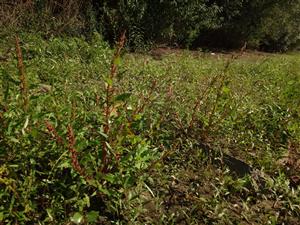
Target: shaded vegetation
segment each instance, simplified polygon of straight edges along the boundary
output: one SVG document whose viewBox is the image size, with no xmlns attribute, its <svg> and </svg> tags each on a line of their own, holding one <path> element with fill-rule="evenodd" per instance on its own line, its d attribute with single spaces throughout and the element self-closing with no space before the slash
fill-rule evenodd
<svg viewBox="0 0 300 225">
<path fill-rule="evenodd" d="M 15 0 L 0 3 L 1 25 L 7 29 L 31 31 L 42 31 L 46 37 L 61 35 L 83 35 L 90 37 L 94 31 L 101 33 L 107 41 L 114 45 L 116 37 L 125 30 L 127 31 L 128 44 L 132 50 L 144 50 L 155 44 L 163 43 L 172 46 L 176 46 L 196 48 L 202 47 L 217 48 L 239 48 L 246 42 L 253 48 L 268 51 L 287 51 L 299 47 L 300 33 L 299 23 L 300 13 L 300 0 L 291 1 L 281 0 L 233 0 L 229 1 L 219 0 L 191 0 L 187 1 L 179 0 L 168 1 L 164 0 L 117 1 L 107 0 L 102 1 L 92 0 L 33 0 L 27 1 Z"/>
</svg>

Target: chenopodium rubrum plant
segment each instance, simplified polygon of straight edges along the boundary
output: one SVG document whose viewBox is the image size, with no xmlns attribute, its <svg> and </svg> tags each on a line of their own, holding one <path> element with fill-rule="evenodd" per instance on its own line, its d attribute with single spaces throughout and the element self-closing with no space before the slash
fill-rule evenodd
<svg viewBox="0 0 300 225">
<path fill-rule="evenodd" d="M 105 138 L 101 140 L 101 166 L 97 171 L 111 182 L 115 181 L 122 182 L 126 186 L 130 186 L 137 177 L 134 177 L 134 174 L 140 174 L 141 171 L 148 167 L 151 163 L 158 155 L 156 149 L 151 149 L 150 142 L 141 135 L 140 132 L 136 132 L 134 125 L 137 120 L 140 120 L 147 107 L 151 104 L 151 96 L 156 86 L 156 82 L 153 82 L 150 94 L 149 92 L 147 96 L 142 96 L 141 100 L 134 108 L 130 102 L 132 94 L 127 92 L 120 93 L 117 87 L 118 66 L 121 64 L 121 52 L 125 43 L 125 32 L 123 32 L 117 45 L 115 53 L 112 59 L 110 72 L 105 80 L 105 95 L 103 107 L 103 118 L 104 116 L 103 132 L 102 136 Z"/>
<path fill-rule="evenodd" d="M 104 94 L 100 98 L 97 94 L 96 106 L 101 108 L 94 113 L 101 118 L 101 124 L 88 124 L 92 129 L 97 131 L 98 135 L 93 134 L 87 137 L 90 142 L 88 151 L 75 149 L 80 145 L 80 139 L 76 137 L 76 127 L 83 121 L 73 121 L 73 125 L 69 124 L 67 127 L 67 138 L 60 137 L 54 127 L 47 121 L 46 126 L 49 133 L 57 144 L 68 150 L 71 162 L 70 164 L 74 172 L 84 179 L 84 183 L 100 196 L 107 198 L 118 204 L 120 203 L 120 199 L 129 200 L 132 195 L 128 193 L 143 180 L 144 176 L 150 167 L 153 167 L 159 158 L 159 151 L 155 148 L 151 146 L 151 141 L 145 138 L 140 130 L 138 132 L 135 125 L 143 120 L 144 114 L 153 99 L 152 95 L 156 87 L 155 80 L 152 85 L 151 92 L 144 96 L 135 104 L 132 98 L 132 93 L 126 92 L 121 92 L 117 85 L 118 67 L 121 62 L 121 53 L 125 43 L 125 31 L 121 36 L 112 59 L 110 70 L 109 74 L 104 79 L 105 85 Z M 115 210 L 121 206 L 113 205 Z M 84 127 L 84 124 L 79 125 Z"/>
</svg>

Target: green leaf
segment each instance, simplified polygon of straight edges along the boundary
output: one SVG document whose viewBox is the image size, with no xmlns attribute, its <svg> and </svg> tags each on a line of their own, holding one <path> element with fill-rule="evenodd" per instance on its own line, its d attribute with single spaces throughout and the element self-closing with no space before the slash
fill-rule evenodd
<svg viewBox="0 0 300 225">
<path fill-rule="evenodd" d="M 87 213 L 86 216 L 87 222 L 92 223 L 98 222 L 97 221 L 99 216 L 99 212 L 97 211 L 91 211 Z"/>
<path fill-rule="evenodd" d="M 62 162 L 58 167 L 61 168 L 71 168 L 72 167 L 70 163 L 67 161 Z"/>
<path fill-rule="evenodd" d="M 229 87 L 225 86 L 222 88 L 222 92 L 225 94 L 229 94 L 230 92 L 231 91 Z"/>
<path fill-rule="evenodd" d="M 81 213 L 77 212 L 71 217 L 71 222 L 75 223 L 76 224 L 80 224 L 83 220 L 83 215 Z"/>
<path fill-rule="evenodd" d="M 48 216 L 48 220 L 53 221 L 54 220 L 52 214 L 52 210 L 50 209 L 46 209 L 47 214 Z"/>
<path fill-rule="evenodd" d="M 105 180 L 106 180 L 111 183 L 114 183 L 115 181 L 116 180 L 114 175 L 112 174 L 108 174 L 105 176 Z"/>
<path fill-rule="evenodd" d="M 32 128 L 31 132 L 31 136 L 34 138 L 37 138 L 39 133 L 37 129 L 33 128 Z"/>
<path fill-rule="evenodd" d="M 133 176 L 129 175 L 126 179 L 124 185 L 126 188 L 133 186 L 135 183 L 135 178 Z"/>
<path fill-rule="evenodd" d="M 117 65 L 118 67 L 121 63 L 121 59 L 122 58 L 119 57 L 115 58 L 113 64 Z"/>
<path fill-rule="evenodd" d="M 14 142 L 15 143 L 20 143 L 20 141 L 14 137 L 9 137 L 10 141 Z"/>
<path fill-rule="evenodd" d="M 98 190 L 103 193 L 107 195 L 107 196 L 111 196 L 111 194 L 108 190 L 104 188 L 100 185 L 98 185 Z"/>
<path fill-rule="evenodd" d="M 103 137 L 107 139 L 108 137 L 109 136 L 101 131 L 99 131 L 99 134 L 103 136 Z"/>
<path fill-rule="evenodd" d="M 131 95 L 131 93 L 125 93 L 121 94 L 117 96 L 116 96 L 114 100 L 117 101 L 124 101 L 128 99 Z"/>
<path fill-rule="evenodd" d="M 113 80 L 109 78 L 106 78 L 105 81 L 107 85 L 112 86 L 113 82 Z"/>
<path fill-rule="evenodd" d="M 85 193 L 84 202 L 87 207 L 90 207 L 90 199 L 88 195 L 86 194 Z"/>
<path fill-rule="evenodd" d="M 141 120 L 143 116 L 142 114 L 137 114 L 135 115 L 134 116 L 134 120 L 137 121 Z"/>
</svg>

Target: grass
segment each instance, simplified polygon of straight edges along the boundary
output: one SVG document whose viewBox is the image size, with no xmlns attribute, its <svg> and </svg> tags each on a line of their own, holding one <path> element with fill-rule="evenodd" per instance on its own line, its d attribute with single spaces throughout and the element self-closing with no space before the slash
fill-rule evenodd
<svg viewBox="0 0 300 225">
<path fill-rule="evenodd" d="M 23 60 L 16 56 L 14 39 L 9 37 L 0 41 L 1 54 L 6 53 L 6 60 L 1 63 L 0 121 L 2 125 L 0 131 L 0 224 L 96 224 L 297 224 L 300 214 L 299 161 L 300 119 L 300 54 L 278 54 L 244 53 L 235 59 L 229 54 L 217 54 L 183 51 L 166 51 L 158 60 L 147 54 L 124 54 L 120 52 L 122 46 L 113 51 L 96 33 L 88 42 L 80 38 L 52 38 L 44 41 L 38 34 L 21 34 L 20 39 Z M 25 65 L 22 77 L 26 76 L 26 93 L 19 78 L 20 63 Z M 244 168 L 232 160 L 236 160 L 251 168 L 251 173 L 240 174 Z"/>
</svg>

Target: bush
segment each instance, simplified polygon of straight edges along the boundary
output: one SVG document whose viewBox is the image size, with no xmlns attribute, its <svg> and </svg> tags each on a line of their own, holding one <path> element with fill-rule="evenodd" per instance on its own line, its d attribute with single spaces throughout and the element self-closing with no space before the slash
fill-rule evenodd
<svg viewBox="0 0 300 225">
<path fill-rule="evenodd" d="M 259 46 L 262 50 L 273 51 L 286 51 L 290 49 L 294 49 L 295 47 L 299 46 L 300 42 L 300 29 L 299 25 L 300 21 L 300 1 L 296 1 L 293 3 L 287 3 L 286 6 L 279 5 L 275 5 L 272 9 L 267 12 L 256 32 L 259 38 Z M 281 19 L 273 19 L 275 14 L 277 18 Z"/>
<path fill-rule="evenodd" d="M 240 48 L 247 40 L 250 47 L 270 51 L 286 51 L 299 46 L 299 11 L 300 4 L 299 0 L 287 2 L 281 0 L 245 1 L 209 1 L 203 0 L 183 1 L 179 0 L 173 1 L 148 0 L 138 1 L 111 1 L 107 0 L 103 1 L 88 0 L 88 1 L 77 0 L 65 1 L 34 0 L 25 2 L 19 1 L 0 4 L 0 12 L 2 19 L 0 25 L 6 30 L 23 30 L 42 31 L 45 37 L 64 35 L 71 35 L 91 37 L 94 31 L 100 32 L 112 47 L 116 42 L 115 37 L 125 30 L 127 31 L 127 46 L 132 50 L 148 50 L 152 44 L 165 44 L 173 46 L 192 47 L 196 48 L 204 46 L 222 48 Z M 281 20 L 275 20 L 273 15 L 277 15 Z"/>
</svg>

